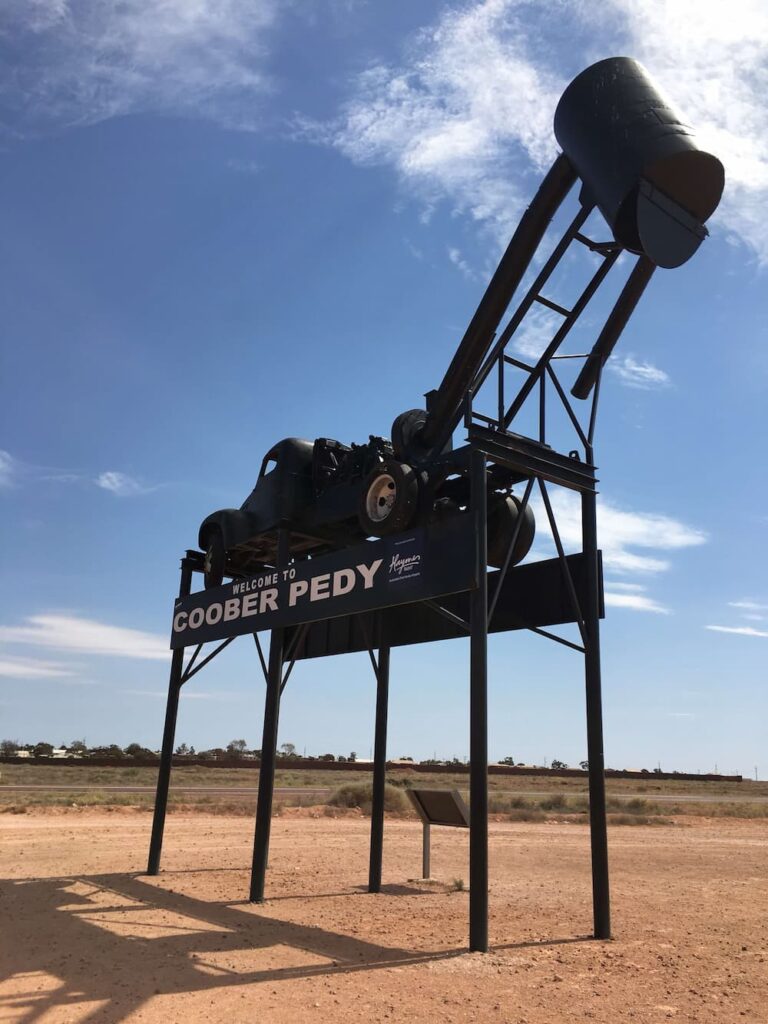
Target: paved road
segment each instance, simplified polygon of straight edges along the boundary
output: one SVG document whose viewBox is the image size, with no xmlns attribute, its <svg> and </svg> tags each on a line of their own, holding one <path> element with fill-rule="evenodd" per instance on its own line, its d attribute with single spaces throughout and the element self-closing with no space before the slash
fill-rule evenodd
<svg viewBox="0 0 768 1024">
<path fill-rule="evenodd" d="M 637 796 L 647 799 L 651 802 L 695 802 L 699 803 L 744 802 L 763 804 L 768 803 L 768 796 L 752 795 L 747 790 L 739 793 L 716 794 L 618 793 L 609 792 L 609 796 L 618 796 L 623 799 L 631 799 Z M 3 785 L 0 781 L 0 792 L 76 792 L 91 791 L 123 793 L 155 793 L 155 786 L 125 785 L 100 785 L 96 783 L 78 785 L 68 784 L 64 785 L 18 784 Z M 172 792 L 202 795 L 239 796 L 255 796 L 257 792 L 256 782 L 252 787 L 232 786 L 171 786 Z M 312 796 L 325 797 L 333 791 L 333 787 L 275 787 L 275 796 Z M 569 796 L 583 795 L 586 790 L 577 790 L 565 793 L 561 790 L 553 791 L 533 790 L 529 791 L 513 790 L 494 790 L 498 795 L 502 793 L 529 798 L 543 798 L 562 795 Z"/>
</svg>

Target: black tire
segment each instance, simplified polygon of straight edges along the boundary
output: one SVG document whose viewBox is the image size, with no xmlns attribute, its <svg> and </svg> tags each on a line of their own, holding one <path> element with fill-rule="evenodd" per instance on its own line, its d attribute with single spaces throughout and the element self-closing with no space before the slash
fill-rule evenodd
<svg viewBox="0 0 768 1024">
<path fill-rule="evenodd" d="M 503 498 L 492 498 L 489 502 L 488 525 L 488 564 L 501 569 L 506 558 L 510 543 L 520 515 L 521 502 L 514 495 Z M 535 519 L 531 507 L 527 504 L 511 560 L 510 566 L 519 563 L 528 553 L 535 537 Z"/>
<path fill-rule="evenodd" d="M 412 409 L 398 415 L 392 424 L 391 435 L 393 450 L 396 458 L 403 460 L 411 456 L 413 443 L 425 425 L 427 418 L 426 410 Z"/>
<path fill-rule="evenodd" d="M 384 537 L 407 529 L 412 522 L 418 506 L 419 490 L 418 475 L 408 464 L 388 458 L 371 472 L 363 485 L 358 512 L 360 527 L 366 536 Z"/>
<path fill-rule="evenodd" d="M 214 528 L 208 533 L 204 564 L 204 583 L 206 589 L 221 586 L 224 580 L 224 573 L 226 561 L 226 550 L 221 530 Z"/>
</svg>

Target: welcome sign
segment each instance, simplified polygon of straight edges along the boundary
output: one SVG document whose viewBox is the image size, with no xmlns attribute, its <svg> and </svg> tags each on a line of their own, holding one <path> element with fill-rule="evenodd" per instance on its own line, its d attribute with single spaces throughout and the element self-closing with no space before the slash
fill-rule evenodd
<svg viewBox="0 0 768 1024">
<path fill-rule="evenodd" d="M 251 577 L 177 599 L 175 603 L 170 647 L 174 649 L 251 633 L 379 609 L 473 589 L 477 585 L 474 534 L 470 515 L 463 515 L 428 529 L 421 528 L 316 558 L 299 561 L 283 569 L 269 568 Z"/>
</svg>

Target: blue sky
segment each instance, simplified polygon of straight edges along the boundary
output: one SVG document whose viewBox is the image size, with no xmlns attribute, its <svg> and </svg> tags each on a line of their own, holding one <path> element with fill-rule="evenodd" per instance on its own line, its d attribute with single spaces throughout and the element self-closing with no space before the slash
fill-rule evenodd
<svg viewBox="0 0 768 1024">
<path fill-rule="evenodd" d="M 167 641 L 180 557 L 210 510 L 239 505 L 252 486 L 265 449 L 285 435 L 364 441 L 437 385 L 516 221 L 556 151 L 551 126 L 556 98 L 579 69 L 604 56 L 626 53 L 643 61 L 726 166 L 727 188 L 706 244 L 685 268 L 658 272 L 606 374 L 597 444 L 608 613 L 603 629 L 607 762 L 612 765 L 768 773 L 765 750 L 768 595 L 764 557 L 768 520 L 763 452 L 768 365 L 766 319 L 768 116 L 765 111 L 768 17 L 760 4 L 609 0 L 605 4 L 512 2 L 385 4 L 338 0 L 278 3 L 271 0 L 129 0 L 120 7 L 78 0 L 10 0 L 0 14 L 0 296 L 4 319 L 0 477 L 5 543 L 0 601 L 0 735 L 23 740 L 160 743 L 168 666 Z M 574 763 L 586 756 L 580 657 L 532 635 L 491 639 L 491 756 L 541 763 L 554 757 Z M 393 652 L 390 755 L 464 756 L 468 749 L 466 642 Z M 282 703 L 281 738 L 310 753 L 371 751 L 374 687 L 366 656 L 298 665 Z M 263 686 L 251 646 L 242 639 L 188 685 L 182 701 L 178 739 L 204 748 L 241 736 L 260 746 Z M 586 318 L 575 348 L 592 341 L 618 280 Z M 517 339 L 519 352 L 535 352 L 546 324 L 534 318 Z M 566 537 L 575 540 L 575 509 L 566 496 L 558 505 Z M 562 284 L 566 296 L 581 268 L 567 264 Z M 533 557 L 552 553 L 543 530 Z"/>
</svg>

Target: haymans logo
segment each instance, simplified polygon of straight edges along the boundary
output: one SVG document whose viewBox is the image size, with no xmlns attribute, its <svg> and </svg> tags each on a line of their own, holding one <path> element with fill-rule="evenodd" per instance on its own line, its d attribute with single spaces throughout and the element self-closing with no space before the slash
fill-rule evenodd
<svg viewBox="0 0 768 1024">
<path fill-rule="evenodd" d="M 417 554 L 406 556 L 402 556 L 396 553 L 392 556 L 389 568 L 389 574 L 392 575 L 402 576 L 407 574 L 411 574 L 420 566 L 421 560 L 421 555 Z"/>
<path fill-rule="evenodd" d="M 415 580 L 420 577 L 424 555 L 418 548 L 422 547 L 414 536 L 395 542 L 394 546 L 396 550 L 391 553 L 387 570 L 387 577 L 390 583 L 398 583 L 402 580 Z"/>
</svg>

